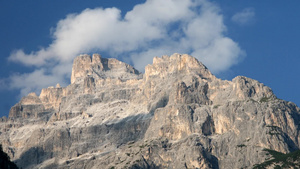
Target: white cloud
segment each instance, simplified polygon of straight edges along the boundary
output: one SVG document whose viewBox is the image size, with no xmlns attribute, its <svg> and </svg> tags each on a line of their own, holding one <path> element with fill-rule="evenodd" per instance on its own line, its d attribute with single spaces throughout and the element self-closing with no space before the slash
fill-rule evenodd
<svg viewBox="0 0 300 169">
<path fill-rule="evenodd" d="M 31 92 L 34 92 L 39 93 L 41 88 L 41 87 L 53 85 L 52 86 L 56 85 L 55 84 L 55 82 L 63 82 L 63 76 L 58 76 L 60 75 L 51 73 L 50 74 L 44 69 L 38 69 L 30 73 L 18 74 L 14 74 L 10 76 L 9 80 L 10 85 L 7 87 L 10 89 L 20 89 L 20 97 L 26 95 Z M 67 85 L 65 84 L 63 83 L 63 85 Z"/>
<path fill-rule="evenodd" d="M 243 25 L 251 23 L 254 21 L 255 13 L 255 12 L 254 8 L 246 8 L 244 9 L 240 12 L 239 12 L 232 16 L 232 21 L 241 25 Z"/>
<path fill-rule="evenodd" d="M 186 53 L 191 54 L 202 62 L 215 73 L 217 73 L 228 69 L 238 61 L 244 53 L 239 47 L 237 43 L 224 35 L 226 30 L 220 10 L 216 5 L 206 0 L 147 0 L 145 3 L 137 5 L 122 18 L 120 9 L 114 8 L 105 8 L 87 9 L 77 14 L 71 14 L 59 21 L 53 31 L 53 41 L 49 46 L 27 54 L 20 50 L 14 51 L 9 57 L 10 61 L 21 63 L 28 66 L 32 66 L 37 69 L 30 73 L 11 75 L 9 84 L 12 89 L 20 89 L 23 95 L 31 91 L 38 91 L 42 88 L 52 85 L 58 82 L 67 85 L 66 77 L 70 76 L 72 61 L 74 57 L 82 53 L 91 53 L 95 51 L 101 51 L 112 55 L 107 57 L 116 57 L 122 60 L 128 60 L 133 63 L 136 68 L 143 71 L 144 66 L 151 63 L 154 56 L 169 55 L 176 53 Z"/>
</svg>

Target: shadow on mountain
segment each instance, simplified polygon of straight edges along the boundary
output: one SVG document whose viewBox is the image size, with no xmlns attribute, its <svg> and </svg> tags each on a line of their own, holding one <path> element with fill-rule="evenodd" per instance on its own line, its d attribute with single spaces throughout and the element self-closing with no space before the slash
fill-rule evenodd
<svg viewBox="0 0 300 169">
<path fill-rule="evenodd" d="M 37 165 L 43 162 L 43 161 L 48 159 L 48 157 L 50 157 L 52 153 L 50 152 L 44 152 L 44 150 L 40 147 L 34 147 L 29 149 L 24 153 L 23 153 L 19 159 L 15 160 L 15 162 L 19 167 L 24 169 L 28 168 L 32 168 L 32 167 Z"/>
<path fill-rule="evenodd" d="M 211 154 L 211 158 L 210 161 L 212 165 L 212 168 L 215 169 L 219 169 L 219 162 L 217 158 L 218 157 L 216 157 L 212 155 Z"/>
<path fill-rule="evenodd" d="M 2 145 L 0 145 L 0 168 L 3 169 L 18 169 L 17 165 L 15 163 L 11 162 L 9 157 L 4 151 L 3 153 Z"/>
<path fill-rule="evenodd" d="M 151 118 L 148 114 L 141 114 L 133 116 L 129 116 L 119 121 L 101 124 L 92 126 L 84 127 L 80 127 L 72 129 L 61 129 L 61 128 L 51 131 L 55 137 L 50 137 L 46 140 L 35 147 L 33 147 L 24 152 L 15 162 L 20 168 L 22 167 L 23 169 L 32 168 L 54 157 L 69 158 L 69 159 L 87 153 L 94 151 L 97 151 L 97 148 L 103 146 L 104 144 L 111 143 L 113 147 L 118 147 L 127 143 L 131 141 L 136 141 L 144 138 L 144 135 L 149 126 Z M 79 143 L 85 143 L 79 147 L 73 148 L 71 144 L 77 144 Z M 74 156 L 72 154 L 78 154 Z M 52 166 L 57 164 L 49 165 Z"/>
</svg>

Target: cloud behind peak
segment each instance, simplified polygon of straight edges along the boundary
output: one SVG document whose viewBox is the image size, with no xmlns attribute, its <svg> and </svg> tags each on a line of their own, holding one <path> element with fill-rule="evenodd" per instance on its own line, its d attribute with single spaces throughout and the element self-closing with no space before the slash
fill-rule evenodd
<svg viewBox="0 0 300 169">
<path fill-rule="evenodd" d="M 220 13 L 220 9 L 214 4 L 205 0 L 198 1 L 188 0 L 147 0 L 145 3 L 139 4 L 129 11 L 122 17 L 120 9 L 114 8 L 104 8 L 86 9 L 80 13 L 67 15 L 65 18 L 60 20 L 52 32 L 53 39 L 52 43 L 38 51 L 33 51 L 27 54 L 22 50 L 17 50 L 11 53 L 9 60 L 13 62 L 17 62 L 28 66 L 32 66 L 37 69 L 31 73 L 19 74 L 10 77 L 10 82 L 11 88 L 23 90 L 22 95 L 26 94 L 27 91 L 37 91 L 49 85 L 53 85 L 58 82 L 62 84 L 68 84 L 65 77 L 70 76 L 72 61 L 74 57 L 82 53 L 104 52 L 112 56 L 103 56 L 105 57 L 116 57 L 121 60 L 126 60 L 134 64 L 132 65 L 142 71 L 147 64 L 151 63 L 154 56 L 169 55 L 176 53 L 184 53 L 191 54 L 206 65 L 212 72 L 216 73 L 227 70 L 245 55 L 236 42 L 225 36 L 226 28 L 223 22 L 223 17 Z M 34 77 L 38 76 L 48 80 L 44 83 L 38 83 L 33 84 L 26 80 L 21 84 L 16 85 L 18 79 L 25 79 L 32 76 Z M 56 66 L 48 66 L 53 62 L 57 63 Z"/>
</svg>

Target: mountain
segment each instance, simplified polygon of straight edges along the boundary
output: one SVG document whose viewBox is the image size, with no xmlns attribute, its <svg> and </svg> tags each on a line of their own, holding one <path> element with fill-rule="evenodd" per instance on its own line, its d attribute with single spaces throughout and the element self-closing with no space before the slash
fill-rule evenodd
<svg viewBox="0 0 300 169">
<path fill-rule="evenodd" d="M 11 162 L 9 157 L 4 151 L 3 153 L 2 145 L 0 145 L 0 168 L 3 169 L 18 169 L 18 167 L 12 162 Z"/>
<path fill-rule="evenodd" d="M 102 58 L 98 53 L 91 56 L 87 55 L 81 55 L 75 58 L 72 70 L 71 83 L 68 87 L 49 87 L 42 90 L 39 96 L 32 92 L 11 108 L 8 118 L 4 117 L 0 119 L 0 140 L 5 151 L 20 168 L 27 169 L 47 168 L 72 169 L 92 169 L 105 168 L 109 169 L 128 168 L 134 169 L 141 168 L 219 168 L 223 169 L 232 168 L 252 168 L 272 158 L 267 149 L 285 154 L 299 150 L 299 138 L 300 110 L 294 103 L 285 101 L 277 98 L 270 88 L 255 80 L 241 76 L 236 77 L 232 81 L 222 80 L 213 75 L 203 64 L 193 57 L 185 54 L 174 54 L 170 56 L 154 57 L 152 65 L 147 65 L 144 75 L 131 66 L 115 59 Z"/>
</svg>

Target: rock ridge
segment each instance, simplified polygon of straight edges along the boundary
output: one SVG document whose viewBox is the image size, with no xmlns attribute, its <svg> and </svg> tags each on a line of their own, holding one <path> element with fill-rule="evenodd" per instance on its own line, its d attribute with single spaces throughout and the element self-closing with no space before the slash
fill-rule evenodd
<svg viewBox="0 0 300 169">
<path fill-rule="evenodd" d="M 46 168 L 74 169 L 81 168 L 116 168 L 247 168 L 251 168 L 256 164 L 261 163 L 270 156 L 263 150 L 270 149 L 283 153 L 287 153 L 299 149 L 299 131 L 300 109 L 293 103 L 278 99 L 270 88 L 253 79 L 242 76 L 238 76 L 230 81 L 220 79 L 215 76 L 200 62 L 195 58 L 189 55 L 176 53 L 170 56 L 155 57 L 152 64 L 146 65 L 145 74 L 139 72 L 131 66 L 116 59 L 107 59 L 98 54 L 88 55 L 80 55 L 74 59 L 71 78 L 71 84 L 65 87 L 58 86 L 42 89 L 39 96 L 31 92 L 10 109 L 9 118 L 0 118 L 0 140 L 3 145 L 3 149 L 18 166 L 25 169 Z"/>
<path fill-rule="evenodd" d="M 126 80 L 126 79 L 137 78 L 135 77 L 141 74 L 141 73 L 131 66 L 125 63 L 112 58 L 108 59 L 106 58 L 102 58 L 101 55 L 97 54 L 93 54 L 92 57 L 90 55 L 84 54 L 75 58 L 73 63 L 71 79 L 71 84 L 75 83 L 75 81 L 83 78 L 88 76 L 92 76 L 94 78 L 118 78 Z"/>
<path fill-rule="evenodd" d="M 145 69 L 145 73 L 146 79 L 147 79 L 152 76 L 158 76 L 161 78 L 169 76 L 171 74 L 176 74 L 180 73 L 187 74 L 191 74 L 193 73 L 205 79 L 211 79 L 216 77 L 207 69 L 205 65 L 204 65 L 195 58 L 189 55 L 185 54 L 180 54 L 176 53 L 170 56 L 164 55 L 160 58 L 161 57 L 154 57 L 153 60 L 153 64 L 151 65 L 147 65 Z"/>
</svg>

